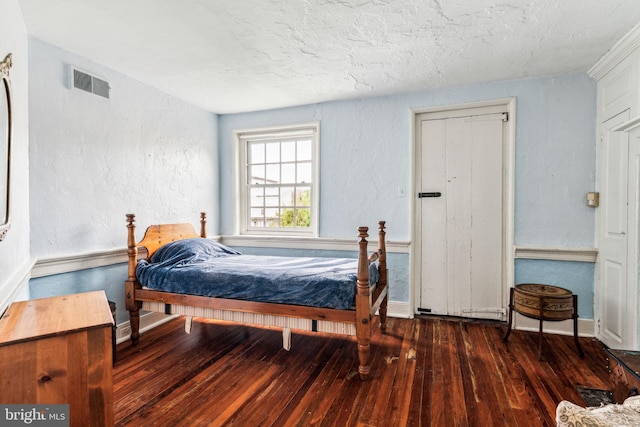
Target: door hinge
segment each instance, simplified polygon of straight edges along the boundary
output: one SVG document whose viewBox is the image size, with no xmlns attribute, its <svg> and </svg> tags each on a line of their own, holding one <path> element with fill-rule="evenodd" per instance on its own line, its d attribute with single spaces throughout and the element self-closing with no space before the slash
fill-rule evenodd
<svg viewBox="0 0 640 427">
<path fill-rule="evenodd" d="M 509 118 L 509 117 L 508 113 L 503 113 L 502 117 L 502 121 L 504 122 L 508 122 Z"/>
</svg>

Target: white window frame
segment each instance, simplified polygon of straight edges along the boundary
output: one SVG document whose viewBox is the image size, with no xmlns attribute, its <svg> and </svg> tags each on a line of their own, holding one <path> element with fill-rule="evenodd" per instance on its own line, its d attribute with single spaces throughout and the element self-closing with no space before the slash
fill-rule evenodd
<svg viewBox="0 0 640 427">
<path fill-rule="evenodd" d="M 235 189 L 234 193 L 235 199 L 235 224 L 236 234 L 241 235 L 299 236 L 312 237 L 318 237 L 319 221 L 319 156 L 320 126 L 319 121 L 300 124 L 240 130 L 233 131 L 235 148 Z M 279 227 L 251 227 L 249 215 L 249 184 L 246 179 L 247 173 L 248 145 L 250 141 L 275 141 L 297 137 L 300 136 L 311 137 L 312 143 L 312 158 L 311 165 L 312 169 L 311 196 L 310 204 L 311 212 L 311 225 L 308 229 Z"/>
</svg>

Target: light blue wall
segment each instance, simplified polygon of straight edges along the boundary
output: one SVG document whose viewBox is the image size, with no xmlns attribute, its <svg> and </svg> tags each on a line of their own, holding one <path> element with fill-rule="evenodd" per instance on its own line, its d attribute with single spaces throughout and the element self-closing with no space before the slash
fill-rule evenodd
<svg viewBox="0 0 640 427">
<path fill-rule="evenodd" d="M 31 279 L 30 283 L 31 295 L 31 299 L 44 298 L 53 296 L 94 291 L 99 290 L 104 290 L 108 300 L 116 303 L 116 320 L 118 325 L 129 320 L 129 315 L 125 308 L 124 289 L 124 282 L 127 278 L 127 264 L 118 264 L 110 266 L 95 268 Z"/>
<path fill-rule="evenodd" d="M 578 314 L 580 318 L 590 319 L 594 319 L 594 264 L 586 262 L 573 262 L 538 260 L 519 259 L 515 263 L 515 283 L 540 283 L 553 285 L 562 287 L 571 291 L 578 296 Z"/>
<path fill-rule="evenodd" d="M 592 246 L 594 241 L 594 212 L 584 203 L 585 193 L 593 190 L 595 181 L 596 83 L 585 74 L 579 73 L 559 77 L 510 81 L 376 98 L 334 102 L 243 114 L 219 116 L 220 195 L 221 199 L 220 234 L 233 234 L 233 130 L 315 121 L 321 123 L 320 160 L 320 236 L 325 237 L 351 237 L 358 225 L 375 222 L 379 219 L 387 219 L 389 239 L 410 240 L 410 198 L 397 196 L 397 187 L 411 188 L 413 167 L 410 110 L 422 108 L 511 97 L 517 97 L 515 188 L 515 244 L 520 245 L 542 245 L 577 247 Z"/>
<path fill-rule="evenodd" d="M 233 234 L 233 130 L 320 121 L 320 237 L 351 238 L 358 225 L 374 224 L 379 219 L 387 220 L 388 240 L 411 240 L 411 197 L 397 197 L 397 187 L 411 188 L 413 177 L 411 110 L 416 109 L 504 98 L 516 97 L 515 200 L 515 244 L 521 246 L 593 247 L 594 242 L 594 211 L 585 205 L 585 194 L 595 188 L 595 169 L 596 83 L 585 74 L 578 73 L 556 77 L 508 81 L 382 97 L 333 102 L 267 111 L 219 116 L 220 198 L 220 230 L 222 234 Z M 571 262 L 516 262 L 516 281 L 533 277 L 544 283 L 565 283 L 567 277 L 580 277 L 580 283 L 571 284 L 579 295 L 582 317 L 593 317 L 593 270 Z M 394 285 L 392 300 L 407 302 L 409 293 L 409 272 L 404 272 Z M 405 268 L 409 268 L 409 255 L 398 254 Z"/>
</svg>

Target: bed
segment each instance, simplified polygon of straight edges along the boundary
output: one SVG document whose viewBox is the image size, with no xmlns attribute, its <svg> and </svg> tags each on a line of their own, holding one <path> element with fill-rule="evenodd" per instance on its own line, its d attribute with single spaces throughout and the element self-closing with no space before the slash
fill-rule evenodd
<svg viewBox="0 0 640 427">
<path fill-rule="evenodd" d="M 189 223 L 151 225 L 146 230 L 142 240 L 137 241 L 135 235 L 135 215 L 127 214 L 128 277 L 125 283 L 125 303 L 130 315 L 131 340 L 134 345 L 139 341 L 140 312 L 146 311 L 185 316 L 187 332 L 193 317 L 214 319 L 282 328 L 284 349 L 290 348 L 290 330 L 303 330 L 355 336 L 359 362 L 358 372 L 361 380 L 367 380 L 370 373 L 370 346 L 373 316 L 378 313 L 381 332 L 386 332 L 388 289 L 388 272 L 386 263 L 385 222 L 381 220 L 378 225 L 378 249 L 368 254 L 368 227 L 358 227 L 358 259 L 340 258 L 279 257 L 244 255 L 211 239 L 207 239 L 205 213 L 200 213 L 200 233 Z"/>
</svg>

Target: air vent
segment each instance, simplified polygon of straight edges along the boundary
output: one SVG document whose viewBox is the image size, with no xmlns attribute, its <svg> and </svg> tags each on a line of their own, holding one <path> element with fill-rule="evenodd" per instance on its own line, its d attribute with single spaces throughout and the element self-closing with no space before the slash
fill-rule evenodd
<svg viewBox="0 0 640 427">
<path fill-rule="evenodd" d="M 110 87 L 108 82 L 74 68 L 71 68 L 72 71 L 73 87 L 95 94 L 108 99 L 109 95 Z"/>
</svg>

